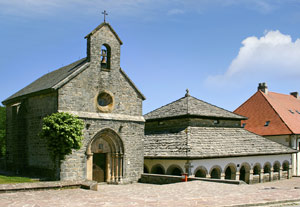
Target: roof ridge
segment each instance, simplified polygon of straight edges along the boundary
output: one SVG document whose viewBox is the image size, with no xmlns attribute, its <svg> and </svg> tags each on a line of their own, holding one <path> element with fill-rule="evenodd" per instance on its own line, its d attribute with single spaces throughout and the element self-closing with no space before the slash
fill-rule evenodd
<svg viewBox="0 0 300 207">
<path fill-rule="evenodd" d="M 164 105 L 149 112 L 143 115 L 144 116 L 145 116 L 151 113 L 164 107 L 172 104 L 182 99 L 186 98 L 187 97 L 184 97 L 180 98 L 174 101 Z"/>
<path fill-rule="evenodd" d="M 202 100 L 192 96 L 189 97 L 192 97 L 197 100 L 207 104 L 213 106 L 217 108 L 228 112 L 241 117 L 246 118 L 248 118 L 241 115 L 237 114 L 233 112 L 223 108 L 215 105 Z"/>
</svg>

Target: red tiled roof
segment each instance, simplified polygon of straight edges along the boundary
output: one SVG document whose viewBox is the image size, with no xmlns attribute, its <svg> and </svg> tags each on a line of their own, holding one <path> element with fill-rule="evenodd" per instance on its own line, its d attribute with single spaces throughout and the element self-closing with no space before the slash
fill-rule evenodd
<svg viewBox="0 0 300 207">
<path fill-rule="evenodd" d="M 245 128 L 250 131 L 260 135 L 273 135 L 296 134 L 300 134 L 300 100 L 291 95 L 279 94 L 280 93 L 269 92 L 266 94 L 260 91 L 258 91 L 250 98 L 233 112 L 247 117 L 249 118 L 241 123 L 246 123 Z M 270 121 L 268 126 L 265 125 L 267 121 Z M 292 114 L 289 110 L 292 110 Z"/>
</svg>

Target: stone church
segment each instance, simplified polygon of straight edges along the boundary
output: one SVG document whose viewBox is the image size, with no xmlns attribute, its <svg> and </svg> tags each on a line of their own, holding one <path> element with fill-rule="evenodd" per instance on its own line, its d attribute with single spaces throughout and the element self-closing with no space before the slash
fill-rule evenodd
<svg viewBox="0 0 300 207">
<path fill-rule="evenodd" d="M 273 171 L 277 173 L 277 179 L 289 176 L 291 155 L 294 150 L 251 133 L 241 128 L 239 123 L 245 118 L 192 97 L 187 93 L 185 97 L 142 116 L 142 104 L 144 96 L 120 67 L 120 51 L 122 42 L 109 23 L 103 22 L 85 37 L 87 41 L 87 57 L 45 75 L 11 96 L 2 102 L 7 108 L 7 150 L 6 165 L 8 169 L 24 172 L 31 172 L 41 176 L 64 180 L 72 180 L 85 179 L 111 183 L 129 183 L 138 181 L 143 171 L 159 174 L 179 175 L 185 171 L 191 176 L 224 179 L 241 179 L 251 183 L 254 176 L 261 183 L 263 179 L 271 181 L 275 177 Z M 59 172 L 54 172 L 54 167 L 48 153 L 45 141 L 38 136 L 42 126 L 42 118 L 56 112 L 68 112 L 77 116 L 85 122 L 83 145 L 80 150 L 75 150 L 64 160 L 59 168 Z M 145 130 L 145 117 L 147 121 Z"/>
<path fill-rule="evenodd" d="M 59 178 L 63 180 L 90 179 L 115 183 L 125 183 L 137 181 L 143 171 L 144 137 L 144 119 L 142 115 L 142 101 L 146 99 L 134 84 L 120 67 L 120 51 L 122 42 L 111 26 L 104 22 L 87 35 L 87 57 L 45 75 L 3 101 L 7 108 L 7 168 L 12 169 L 35 172 L 47 176 L 53 175 L 53 165 L 48 154 L 45 141 L 38 137 L 42 124 L 42 118 L 55 112 L 68 112 L 75 115 L 84 120 L 85 124 L 84 135 L 85 139 L 81 149 L 66 157 L 61 165 Z"/>
</svg>

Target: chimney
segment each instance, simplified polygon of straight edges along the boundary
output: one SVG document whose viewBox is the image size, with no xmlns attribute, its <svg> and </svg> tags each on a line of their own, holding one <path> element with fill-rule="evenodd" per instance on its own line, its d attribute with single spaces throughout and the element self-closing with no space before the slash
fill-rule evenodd
<svg viewBox="0 0 300 207">
<path fill-rule="evenodd" d="M 268 88 L 266 83 L 265 82 L 263 83 L 259 83 L 258 90 L 262 91 L 263 93 L 268 94 Z"/>
<path fill-rule="evenodd" d="M 300 99 L 299 93 L 297 92 L 292 92 L 289 94 L 295 97 L 295 98 Z"/>
</svg>

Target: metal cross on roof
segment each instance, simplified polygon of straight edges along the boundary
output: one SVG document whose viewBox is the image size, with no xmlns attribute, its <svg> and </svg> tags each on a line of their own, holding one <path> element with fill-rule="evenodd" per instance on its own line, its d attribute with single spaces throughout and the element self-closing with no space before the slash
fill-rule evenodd
<svg viewBox="0 0 300 207">
<path fill-rule="evenodd" d="M 101 13 L 104 15 L 104 22 L 106 22 L 105 16 L 109 14 L 105 11 L 107 10 L 105 10 Z"/>
</svg>

